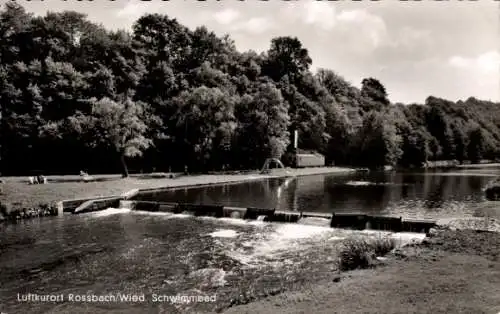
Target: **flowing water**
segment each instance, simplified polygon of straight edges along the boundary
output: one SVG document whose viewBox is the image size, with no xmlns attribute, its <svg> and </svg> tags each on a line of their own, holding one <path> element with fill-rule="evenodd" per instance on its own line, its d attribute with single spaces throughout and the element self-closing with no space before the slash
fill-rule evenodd
<svg viewBox="0 0 500 314">
<path fill-rule="evenodd" d="M 238 302 L 321 280 L 336 271 L 336 249 L 343 239 L 352 235 L 397 237 L 401 245 L 417 235 L 411 234 L 394 234 L 363 231 L 359 232 L 328 228 L 328 220 L 308 218 L 297 224 L 281 224 L 224 218 L 220 219 L 158 213 L 136 212 L 123 209 L 109 209 L 101 212 L 79 215 L 69 215 L 0 226 L 0 312 L 11 313 L 180 313 L 192 311 L 217 311 Z M 476 169 L 447 172 L 376 174 L 358 174 L 346 176 L 312 176 L 189 189 L 180 189 L 159 195 L 142 196 L 150 199 L 221 204 L 237 206 L 276 207 L 282 209 L 333 212 L 361 211 L 373 213 L 440 217 L 478 215 L 483 201 L 481 189 L 499 169 Z M 69 301 L 69 295 L 138 297 L 137 301 L 109 299 L 105 302 L 82 301 L 75 296 Z M 63 296 L 64 302 L 23 301 L 28 293 L 43 295 Z M 203 302 L 185 298 L 178 302 L 157 299 L 154 295 L 206 296 Z"/>
</svg>

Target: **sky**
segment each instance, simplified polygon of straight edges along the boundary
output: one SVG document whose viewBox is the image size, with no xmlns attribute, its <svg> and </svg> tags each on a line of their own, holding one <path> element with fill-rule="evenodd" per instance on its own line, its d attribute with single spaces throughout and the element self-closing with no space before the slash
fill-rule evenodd
<svg viewBox="0 0 500 314">
<path fill-rule="evenodd" d="M 136 19 L 145 13 L 159 13 L 167 15 L 192 29 L 203 25 L 220 35 L 229 34 L 240 51 L 249 50 L 260 52 L 269 49 L 271 38 L 278 36 L 296 36 L 309 51 L 313 61 L 312 69 L 323 68 L 331 69 L 359 88 L 362 78 L 375 77 L 385 85 L 391 102 L 422 103 L 431 95 L 455 101 L 472 97 L 500 102 L 500 1 L 486 0 L 476 1 L 402 1 L 392 0 L 370 1 L 282 1 L 276 0 L 267 2 L 254 0 L 240 1 L 232 0 L 203 2 L 180 0 L 143 2 L 138 0 L 96 1 L 76 1 L 46 0 L 42 1 L 20 2 L 28 11 L 43 15 L 48 11 L 72 10 L 87 14 L 89 19 L 111 29 L 130 29 Z"/>
</svg>

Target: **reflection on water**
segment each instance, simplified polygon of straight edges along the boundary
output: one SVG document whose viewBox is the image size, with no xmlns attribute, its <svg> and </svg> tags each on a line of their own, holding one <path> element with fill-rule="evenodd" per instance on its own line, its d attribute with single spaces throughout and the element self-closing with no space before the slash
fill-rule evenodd
<svg viewBox="0 0 500 314">
<path fill-rule="evenodd" d="M 470 169 L 446 171 L 358 173 L 351 175 L 316 175 L 282 179 L 272 179 L 236 184 L 168 191 L 161 194 L 140 195 L 137 199 L 172 201 L 212 204 L 221 204 L 229 206 L 275 208 L 285 210 L 327 212 L 360 212 L 397 215 L 412 217 L 446 217 L 450 215 L 471 215 L 470 205 L 484 201 L 482 189 L 494 176 L 500 175 L 500 169 L 491 168 L 487 169 Z"/>
</svg>

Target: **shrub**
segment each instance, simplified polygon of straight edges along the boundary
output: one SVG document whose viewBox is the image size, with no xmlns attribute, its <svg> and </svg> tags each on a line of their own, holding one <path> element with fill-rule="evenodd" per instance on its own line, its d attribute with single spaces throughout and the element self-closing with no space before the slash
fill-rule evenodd
<svg viewBox="0 0 500 314">
<path fill-rule="evenodd" d="M 485 195 L 487 200 L 491 201 L 495 201 L 500 200 L 500 182 L 496 181 L 495 182 L 488 184 L 488 185 L 485 189 Z"/>
<path fill-rule="evenodd" d="M 391 251 L 396 247 L 396 241 L 394 238 L 388 237 L 381 237 L 372 242 L 372 245 L 376 256 L 383 256 L 390 252 Z"/>
<path fill-rule="evenodd" d="M 369 239 L 363 238 L 352 238 L 344 241 L 339 253 L 339 269 L 342 271 L 352 270 L 360 268 L 367 268 L 372 266 L 377 256 L 382 256 L 386 254 L 396 247 L 396 243 L 394 239 L 386 237 L 384 238 Z"/>
</svg>

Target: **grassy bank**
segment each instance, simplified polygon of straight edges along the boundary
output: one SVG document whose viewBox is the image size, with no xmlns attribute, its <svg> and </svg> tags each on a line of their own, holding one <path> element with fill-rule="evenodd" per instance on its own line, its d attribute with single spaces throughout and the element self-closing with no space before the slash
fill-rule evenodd
<svg viewBox="0 0 500 314">
<path fill-rule="evenodd" d="M 224 313 L 403 313 L 484 313 L 497 314 L 500 310 L 500 234 L 493 232 L 482 232 L 471 230 L 458 230 L 444 229 L 434 234 L 421 244 L 408 247 L 391 252 L 377 267 L 340 273 L 340 277 L 334 272 L 325 274 L 321 280 L 315 280 L 281 293 L 255 302 L 226 309 Z"/>
<path fill-rule="evenodd" d="M 261 175 L 257 172 L 241 174 L 221 174 L 182 176 L 171 178 L 169 176 L 163 177 L 151 175 L 134 176 L 123 179 L 118 175 L 111 175 L 93 176 L 97 181 L 85 183 L 77 176 L 47 176 L 49 184 L 37 185 L 28 185 L 26 177 L 4 177 L 4 182 L 1 186 L 2 190 L 0 197 L 0 203 L 5 205 L 7 212 L 25 208 L 37 208 L 44 204 L 52 205 L 56 202 L 67 199 L 74 199 L 120 195 L 133 189 L 192 186 L 194 185 L 228 183 L 267 178 L 293 176 L 309 175 L 325 173 L 344 173 L 354 171 L 354 169 L 337 167 L 319 168 L 278 170 L 266 175 Z"/>
</svg>

